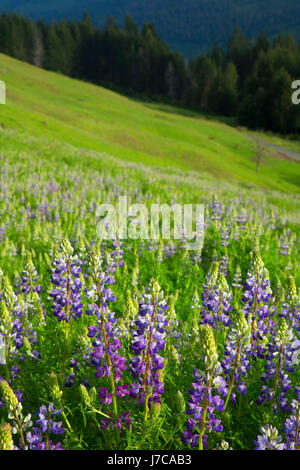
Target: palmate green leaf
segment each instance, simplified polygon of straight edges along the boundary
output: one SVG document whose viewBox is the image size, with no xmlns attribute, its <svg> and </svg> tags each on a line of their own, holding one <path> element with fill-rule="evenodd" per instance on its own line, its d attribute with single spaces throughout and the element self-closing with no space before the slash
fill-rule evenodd
<svg viewBox="0 0 300 470">
<path fill-rule="evenodd" d="M 97 409 L 93 408 L 91 410 L 87 410 L 87 413 L 92 414 L 97 413 L 95 414 L 100 414 L 100 415 L 105 417 L 106 418 L 111 419 L 111 416 L 108 415 Z"/>
</svg>

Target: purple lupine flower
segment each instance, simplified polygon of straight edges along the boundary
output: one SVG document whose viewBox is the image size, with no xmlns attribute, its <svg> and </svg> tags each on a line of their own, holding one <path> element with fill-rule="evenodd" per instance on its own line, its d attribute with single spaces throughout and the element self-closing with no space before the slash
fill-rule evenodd
<svg viewBox="0 0 300 470">
<path fill-rule="evenodd" d="M 241 209 L 237 217 L 236 221 L 238 224 L 240 229 L 244 231 L 246 230 L 246 224 L 248 220 L 248 217 L 246 209 Z"/>
<path fill-rule="evenodd" d="M 43 438 L 40 428 L 34 427 L 26 434 L 26 444 L 25 449 L 32 450 L 39 450 L 37 451 L 46 450 L 54 451 L 59 450 L 64 450 L 63 446 L 62 448 L 60 442 L 56 443 L 56 444 L 51 441 L 50 439 L 46 442 L 42 440 Z"/>
<path fill-rule="evenodd" d="M 102 380 L 103 386 L 100 387 L 99 396 L 101 405 L 112 405 L 113 410 L 112 417 L 109 422 L 105 421 L 105 428 L 109 426 L 112 429 L 118 428 L 121 422 L 128 428 L 131 421 L 129 417 L 122 419 L 123 415 L 119 415 L 118 404 L 118 399 L 122 398 L 129 395 L 129 386 L 121 383 L 122 373 L 127 368 L 126 364 L 126 360 L 121 354 L 122 346 L 119 338 L 120 332 L 115 314 L 108 309 L 108 303 L 115 300 L 111 290 L 106 288 L 106 284 L 112 282 L 112 278 L 101 271 L 101 259 L 92 251 L 90 258 L 90 267 L 92 275 L 93 283 L 89 291 L 89 297 L 94 303 L 89 306 L 88 315 L 94 314 L 97 319 L 97 325 L 93 325 L 89 328 L 88 337 L 93 339 L 91 355 L 91 363 L 96 369 L 95 376 Z"/>
<path fill-rule="evenodd" d="M 189 408 L 186 413 L 191 416 L 187 422 L 186 429 L 182 438 L 182 442 L 189 443 L 193 448 L 199 444 L 199 439 L 201 435 L 201 426 L 204 418 L 205 420 L 205 429 L 207 433 L 215 432 L 223 432 L 223 427 L 220 419 L 215 416 L 215 411 L 220 412 L 224 411 L 224 400 L 218 395 L 213 395 L 213 390 L 212 385 L 209 385 L 210 375 L 200 376 L 199 372 L 196 368 L 194 371 L 194 383 L 192 384 L 193 388 L 189 390 L 190 397 L 189 404 Z M 206 397 L 208 397 L 208 408 L 207 406 L 208 416 L 203 414 Z M 207 434 L 202 434 L 203 443 L 203 447 L 207 448 Z M 218 376 L 216 376 L 216 383 L 218 383 Z"/>
<path fill-rule="evenodd" d="M 246 318 L 251 324 L 251 344 L 254 353 L 256 352 L 259 343 L 269 331 L 268 320 L 272 313 L 269 303 L 272 296 L 268 271 L 264 266 L 264 264 L 258 251 L 254 251 L 252 255 L 252 263 L 250 268 L 247 273 L 246 281 L 244 285 L 245 291 L 242 299 L 245 304 L 244 309 Z"/>
<path fill-rule="evenodd" d="M 75 319 L 82 316 L 82 310 L 81 293 L 82 284 L 80 279 L 81 267 L 81 263 L 77 256 L 72 256 L 73 248 L 68 240 L 63 240 L 61 247 L 61 252 L 57 258 L 53 261 L 52 275 L 51 280 L 55 287 L 50 293 L 50 295 L 53 300 L 52 306 L 54 315 L 56 316 L 59 322 L 64 321 L 68 323 L 71 318 Z"/>
<path fill-rule="evenodd" d="M 20 371 L 19 364 L 15 363 L 18 361 L 20 363 L 24 361 L 26 356 L 23 355 L 21 349 L 24 345 L 26 350 L 32 359 L 39 358 L 39 352 L 31 350 L 31 346 L 34 346 L 37 342 L 37 337 L 36 332 L 32 329 L 31 324 L 28 319 L 28 306 L 21 296 L 17 297 L 13 291 L 12 287 L 7 277 L 3 275 L 2 280 L 2 298 L 0 302 L 0 347 L 4 349 L 5 353 L 1 358 L 1 363 L 7 367 L 7 373 L 9 373 L 11 378 L 17 378 Z M 13 360 L 14 364 L 10 365 Z"/>
<path fill-rule="evenodd" d="M 112 263 L 116 268 L 120 267 L 124 265 L 123 254 L 124 256 L 124 251 L 122 248 L 122 247 L 124 243 L 122 241 L 118 240 L 114 240 L 113 243 L 113 248 L 114 248 L 111 254 L 111 255 L 113 259 L 113 263 Z"/>
<path fill-rule="evenodd" d="M 70 371 L 70 374 L 66 376 L 65 381 L 65 386 L 68 387 L 72 387 L 75 383 L 76 378 L 76 374 L 72 371 L 71 373 Z"/>
<path fill-rule="evenodd" d="M 166 342 L 166 332 L 168 325 L 168 320 L 166 314 L 168 306 L 163 297 L 163 293 L 157 281 L 151 280 L 148 289 L 143 295 L 142 300 L 139 304 L 139 312 L 135 322 L 135 331 L 132 332 L 132 339 L 130 347 L 133 354 L 130 364 L 131 373 L 135 381 L 131 388 L 131 397 L 138 398 L 140 403 L 146 402 L 145 409 L 145 418 L 147 421 L 148 415 L 148 408 L 150 408 L 153 402 L 160 403 L 160 397 L 164 391 L 163 382 L 161 378 L 161 372 L 164 367 L 164 359 L 161 353 L 165 350 Z"/>
<path fill-rule="evenodd" d="M 229 256 L 228 258 L 227 254 L 227 252 L 226 254 L 222 255 L 220 263 L 220 273 L 223 273 L 226 278 L 228 275 Z"/>
<path fill-rule="evenodd" d="M 299 353 L 300 347 L 300 342 L 299 345 L 293 341 L 294 337 L 292 332 L 284 318 L 279 318 L 278 323 L 272 327 L 266 355 L 265 370 L 261 378 L 264 384 L 257 400 L 257 404 L 262 404 L 267 400 L 271 401 L 275 413 L 277 413 L 277 406 L 283 411 L 287 411 L 289 406 L 289 402 L 287 397 L 287 393 L 291 387 L 291 380 L 289 374 L 293 372 L 293 363 L 294 347 L 295 343 Z"/>
<path fill-rule="evenodd" d="M 284 442 L 282 436 L 278 434 L 278 430 L 270 425 L 261 428 L 262 435 L 258 436 L 257 441 L 254 441 L 256 451 L 257 450 L 300 450 L 300 400 L 299 402 L 300 394 L 300 388 L 296 387 L 295 391 L 296 397 L 291 403 L 290 412 L 290 416 L 285 421 L 281 432 L 284 434 Z"/>
<path fill-rule="evenodd" d="M 288 233 L 284 235 L 280 237 L 279 236 L 278 243 L 279 249 L 279 253 L 285 256 L 289 255 L 290 253 L 290 249 L 291 245 L 289 240 L 288 239 L 289 235 L 290 237 L 290 233 Z"/>
<path fill-rule="evenodd" d="M 285 435 L 286 441 L 286 450 L 300 450 L 300 399 L 299 401 L 300 395 L 300 387 L 298 390 L 298 398 L 293 400 L 291 406 L 291 413 L 284 423 L 282 431 Z"/>
<path fill-rule="evenodd" d="M 70 371 L 69 375 L 65 379 L 65 386 L 70 387 L 75 384 L 76 378 L 83 384 L 87 387 L 90 386 L 85 378 L 87 366 L 91 366 L 91 358 L 92 346 L 90 338 L 88 336 L 88 329 L 84 327 L 83 333 L 77 337 L 75 347 L 72 353 L 73 355 L 71 358 L 69 363 Z"/>
<path fill-rule="evenodd" d="M 226 410 L 230 396 L 233 401 L 235 401 L 235 393 L 232 393 L 235 388 L 240 394 L 245 395 L 247 391 L 246 383 L 244 381 L 247 376 L 248 372 L 251 368 L 250 358 L 251 352 L 250 338 L 251 338 L 250 326 L 246 320 L 243 311 L 239 310 L 235 314 L 232 326 L 227 336 L 225 346 L 225 357 L 221 362 L 222 368 L 225 375 L 229 390 L 226 398 L 225 407 Z"/>
<path fill-rule="evenodd" d="M 225 247 L 229 245 L 229 230 L 224 227 L 222 227 L 221 232 L 221 246 Z"/>
<path fill-rule="evenodd" d="M 186 429 L 182 438 L 182 442 L 189 444 L 192 448 L 198 445 L 199 451 L 207 447 L 207 443 L 208 433 L 215 432 L 223 432 L 223 426 L 221 421 L 215 414 L 224 411 L 224 400 L 220 397 L 228 395 L 228 390 L 224 378 L 220 375 L 222 369 L 218 360 L 218 356 L 212 328 L 210 325 L 206 324 L 200 327 L 200 334 L 203 357 L 207 372 L 205 374 L 201 374 L 198 369 L 194 369 L 194 380 L 192 387 L 189 391 L 190 397 L 187 413 L 189 417 L 186 424 Z"/>
<path fill-rule="evenodd" d="M 115 423 L 110 420 L 105 418 L 101 420 L 101 424 L 100 428 L 105 430 L 109 428 L 113 430 L 116 428 L 116 429 L 120 430 L 123 428 L 130 429 L 131 425 L 131 421 L 130 414 L 129 412 L 125 412 L 120 415 L 120 417 L 116 419 Z"/>
<path fill-rule="evenodd" d="M 31 254 L 27 253 L 25 261 L 25 265 L 22 274 L 19 287 L 20 287 L 21 292 L 26 294 L 26 296 L 31 296 L 34 292 L 40 294 L 42 290 L 41 286 L 38 282 L 40 278 L 34 265 L 33 264 Z"/>
<path fill-rule="evenodd" d="M 53 403 L 50 403 L 48 406 L 42 405 L 39 410 L 35 413 L 37 417 L 34 427 L 33 425 L 30 430 L 26 435 L 26 442 L 25 449 L 34 450 L 63 450 L 60 443 L 54 444 L 50 439 L 50 435 L 52 434 L 55 436 L 64 434 L 65 432 L 61 421 L 56 421 L 52 418 L 59 416 L 61 413 L 61 409 L 54 409 Z"/>
<path fill-rule="evenodd" d="M 210 204 L 211 212 L 212 212 L 211 219 L 213 221 L 220 221 L 222 217 L 223 212 L 223 208 L 222 203 L 218 200 L 216 195 L 214 195 L 212 203 Z"/>
<path fill-rule="evenodd" d="M 282 436 L 278 434 L 278 430 L 274 427 L 270 425 L 266 425 L 264 428 L 263 425 L 260 429 L 261 435 L 258 434 L 256 442 L 254 440 L 255 450 L 286 450 L 286 444 L 282 442 Z"/>
<path fill-rule="evenodd" d="M 201 310 L 201 324 L 208 324 L 218 331 L 223 326 L 228 327 L 231 322 L 229 315 L 229 313 L 232 309 L 231 301 L 232 299 L 232 295 L 228 286 L 227 282 L 223 273 L 218 273 L 218 263 L 214 261 L 206 278 L 206 281 L 204 285 L 202 297 L 203 303 L 203 307 Z"/>
<path fill-rule="evenodd" d="M 53 416 L 59 416 L 61 413 L 61 409 L 54 409 L 53 403 L 50 403 L 47 408 L 44 404 L 40 407 L 39 411 L 36 412 L 36 416 L 39 418 L 36 421 L 36 425 L 38 425 L 43 433 L 49 430 L 54 434 L 62 434 L 65 432 L 62 426 L 62 422 L 57 422 L 52 419 Z"/>
</svg>

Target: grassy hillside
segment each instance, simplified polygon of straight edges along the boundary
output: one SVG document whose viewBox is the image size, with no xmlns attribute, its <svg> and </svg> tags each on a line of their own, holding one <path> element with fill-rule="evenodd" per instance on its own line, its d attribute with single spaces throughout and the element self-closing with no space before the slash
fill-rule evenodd
<svg viewBox="0 0 300 470">
<path fill-rule="evenodd" d="M 207 173 L 222 179 L 232 179 L 249 184 L 258 184 L 266 188 L 295 192 L 299 192 L 300 170 L 300 163 L 283 160 L 266 154 L 260 172 L 256 174 L 255 155 L 255 144 L 240 131 L 225 124 L 201 117 L 195 114 L 187 115 L 173 108 L 136 102 L 105 89 L 42 70 L 0 54 L 0 79 L 6 81 L 7 91 L 7 104 L 0 107 L 0 124 L 5 127 L 21 130 L 32 136 L 49 138 L 79 147 L 108 153 L 118 158 L 133 162 L 153 165 L 160 168 L 172 167 L 181 169 Z"/>
</svg>

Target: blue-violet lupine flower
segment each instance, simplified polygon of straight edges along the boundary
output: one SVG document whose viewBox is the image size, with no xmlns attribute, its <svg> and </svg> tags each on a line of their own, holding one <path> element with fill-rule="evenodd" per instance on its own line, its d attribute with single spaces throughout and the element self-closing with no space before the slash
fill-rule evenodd
<svg viewBox="0 0 300 470">
<path fill-rule="evenodd" d="M 64 321 L 68 323 L 71 318 L 75 319 L 82 316 L 82 310 L 81 293 L 82 283 L 80 279 L 81 267 L 81 263 L 77 256 L 73 256 L 73 248 L 68 240 L 63 240 L 61 247 L 61 252 L 58 257 L 54 260 L 53 264 L 51 281 L 56 287 L 50 292 L 53 302 L 52 306 L 54 315 L 56 316 L 59 322 Z"/>
<path fill-rule="evenodd" d="M 100 402 L 101 405 L 112 405 L 113 411 L 112 415 L 113 419 L 108 420 L 104 419 L 102 423 L 103 428 L 118 429 L 122 423 L 129 428 L 131 420 L 127 411 L 119 416 L 118 399 L 122 398 L 129 395 L 129 386 L 121 383 L 122 372 L 126 370 L 125 359 L 121 354 L 122 345 L 119 339 L 120 331 L 114 313 L 109 311 L 107 303 L 115 299 L 111 291 L 106 289 L 106 282 L 110 282 L 111 278 L 101 271 L 101 258 L 92 252 L 90 258 L 90 265 L 93 281 L 93 293 L 89 292 L 93 298 L 94 304 L 89 306 L 89 314 L 95 314 L 99 324 L 89 327 L 88 337 L 95 339 L 92 344 L 91 361 L 92 365 L 96 368 L 95 376 L 101 379 L 107 378 L 99 392 Z"/>
<path fill-rule="evenodd" d="M 200 326 L 201 347 L 203 353 L 203 357 L 206 368 L 206 373 L 202 374 L 196 369 L 194 369 L 194 379 L 193 388 L 189 390 L 190 398 L 187 413 L 190 417 L 187 422 L 182 441 L 190 444 L 192 448 L 198 445 L 199 451 L 207 447 L 207 434 L 213 432 L 223 432 L 223 426 L 220 419 L 215 416 L 215 413 L 224 411 L 224 401 L 221 396 L 226 396 L 228 392 L 224 378 L 219 374 L 222 370 L 218 360 L 218 355 L 213 333 L 212 327 L 207 324 Z"/>
<path fill-rule="evenodd" d="M 131 388 L 131 396 L 134 398 L 139 398 L 140 403 L 145 403 L 145 420 L 148 420 L 148 412 L 153 402 L 160 403 L 160 397 L 164 391 L 164 386 L 161 374 L 164 368 L 164 357 L 160 354 L 165 350 L 166 342 L 166 333 L 168 325 L 168 319 L 166 313 L 168 306 L 163 297 L 163 293 L 158 283 L 152 279 L 146 292 L 142 295 L 142 300 L 139 304 L 139 312 L 135 322 L 135 330 L 132 334 L 133 337 L 131 343 L 130 348 L 133 354 L 130 364 L 131 373 L 135 381 Z"/>
<path fill-rule="evenodd" d="M 289 374 L 294 371 L 292 361 L 294 350 L 293 333 L 291 329 L 284 318 L 279 318 L 278 324 L 272 327 L 266 355 L 265 371 L 261 378 L 264 383 L 257 401 L 258 404 L 262 404 L 267 400 L 271 401 L 275 413 L 277 413 L 277 405 L 283 411 L 288 411 L 289 403 L 287 395 L 288 390 L 291 388 L 291 382 Z M 298 352 L 300 348 L 298 345 Z"/>
</svg>

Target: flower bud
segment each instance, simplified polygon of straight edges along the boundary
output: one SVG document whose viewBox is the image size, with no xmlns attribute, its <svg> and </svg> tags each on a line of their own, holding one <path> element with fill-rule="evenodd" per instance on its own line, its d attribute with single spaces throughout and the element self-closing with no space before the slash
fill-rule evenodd
<svg viewBox="0 0 300 470">
<path fill-rule="evenodd" d="M 152 279 L 151 278 L 149 285 L 149 290 L 152 294 L 152 295 L 156 296 L 160 293 L 161 289 L 160 285 L 159 284 L 156 280 Z"/>
<path fill-rule="evenodd" d="M 14 304 L 16 300 L 16 296 L 13 291 L 12 287 L 9 280 L 6 276 L 3 276 L 2 281 L 2 289 L 4 300 L 6 300 L 8 304 Z"/>
<path fill-rule="evenodd" d="M 224 274 L 223 273 L 219 273 L 218 275 L 217 282 L 217 290 L 218 290 L 223 294 L 228 293 L 229 291 L 229 287 L 226 279 Z"/>
<path fill-rule="evenodd" d="M 14 450 L 14 445 L 12 437 L 11 427 L 9 423 L 5 423 L 5 424 L 0 425 L 0 450 Z"/>
<path fill-rule="evenodd" d="M 212 289 L 215 285 L 217 281 L 219 268 L 219 263 L 216 261 L 214 261 L 210 266 L 208 273 L 206 277 L 206 284 L 208 288 Z"/>
<path fill-rule="evenodd" d="M 186 410 L 186 406 L 184 397 L 181 391 L 179 389 L 175 397 L 175 401 L 174 403 L 176 411 L 180 414 L 180 413 L 184 414 Z"/>
<path fill-rule="evenodd" d="M 263 262 L 260 254 L 258 250 L 254 250 L 252 254 L 252 263 L 254 270 L 258 275 L 261 274 L 262 271 L 264 267 L 264 263 Z"/>
<path fill-rule="evenodd" d="M 210 369 L 217 361 L 218 357 L 217 349 L 216 345 L 212 327 L 207 324 L 205 324 L 200 326 L 200 331 L 199 329 L 200 335 L 201 345 L 203 349 L 205 360 L 205 361 Z"/>
<path fill-rule="evenodd" d="M 10 314 L 8 310 L 4 301 L 1 301 L 0 304 L 0 320 L 2 324 L 3 324 L 6 329 L 10 322 Z"/>
<path fill-rule="evenodd" d="M 80 384 L 79 388 L 79 392 L 82 403 L 86 405 L 87 406 L 89 406 L 91 402 L 91 399 L 88 392 L 86 388 L 83 384 Z"/>
<path fill-rule="evenodd" d="M 57 400 L 58 402 L 61 398 L 63 393 L 60 389 L 58 381 L 57 375 L 55 372 L 51 372 L 50 377 L 50 392 L 52 396 L 54 401 Z"/>
<path fill-rule="evenodd" d="M 91 403 L 94 403 L 96 401 L 97 397 L 98 396 L 97 391 L 95 387 L 92 387 L 89 392 L 90 399 Z"/>
<path fill-rule="evenodd" d="M 171 357 L 174 362 L 178 365 L 180 364 L 180 357 L 178 352 L 175 346 L 173 345 L 171 345 Z"/>
<path fill-rule="evenodd" d="M 171 303 L 169 305 L 168 316 L 169 322 L 170 322 L 176 319 L 176 314 L 175 307 L 173 301 L 171 301 Z"/>
<path fill-rule="evenodd" d="M 25 261 L 24 266 L 25 269 L 28 273 L 33 274 L 35 273 L 35 269 L 32 261 L 32 257 L 30 253 L 26 253 L 25 257 Z"/>
<path fill-rule="evenodd" d="M 61 248 L 63 253 L 68 257 L 70 257 L 71 256 L 73 252 L 73 248 L 71 244 L 68 239 L 64 239 L 61 244 Z"/>
<path fill-rule="evenodd" d="M 48 254 L 49 253 L 44 253 L 44 259 L 48 267 L 52 266 L 51 265 L 51 260 Z"/>
<path fill-rule="evenodd" d="M 277 324 L 277 329 L 276 340 L 283 344 L 286 344 L 292 339 L 293 335 L 285 319 L 281 317 L 280 317 Z"/>
<path fill-rule="evenodd" d="M 39 306 L 37 309 L 35 317 L 37 327 L 38 326 L 45 326 L 46 323 L 42 306 Z"/>
<path fill-rule="evenodd" d="M 287 293 L 287 298 L 293 309 L 296 303 L 298 299 L 296 286 L 294 278 L 291 274 L 290 276 L 289 274 L 287 282 L 288 286 Z"/>
<path fill-rule="evenodd" d="M 97 276 L 97 274 L 99 271 L 101 267 L 102 262 L 100 256 L 99 257 L 94 249 L 93 248 L 89 254 L 89 266 L 91 270 L 92 274 L 93 277 Z"/>
<path fill-rule="evenodd" d="M 153 402 L 152 409 L 152 414 L 153 418 L 155 418 L 159 417 L 159 416 L 161 412 L 161 404 L 157 402 L 155 402 L 154 404 Z"/>
<path fill-rule="evenodd" d="M 5 403 L 5 404 L 9 411 L 14 412 L 15 412 L 18 405 L 20 405 L 18 400 L 14 392 L 6 380 L 0 380 L 0 395 Z"/>
<path fill-rule="evenodd" d="M 84 353 L 90 346 L 90 340 L 87 335 L 88 333 L 88 329 L 85 327 L 84 326 L 82 334 L 77 337 L 76 342 L 76 350 L 77 350 L 82 353 Z"/>
<path fill-rule="evenodd" d="M 55 259 L 59 258 L 59 251 L 57 243 L 55 243 L 52 249 L 52 261 L 57 260 Z"/>
<path fill-rule="evenodd" d="M 222 439 L 220 446 L 220 450 L 229 450 L 229 443 L 227 441 L 223 440 Z"/>
<path fill-rule="evenodd" d="M 125 301 L 126 317 L 129 318 L 134 318 L 137 312 L 136 304 L 133 301 L 131 295 L 131 291 L 128 289 L 126 292 L 125 297 Z"/>
<path fill-rule="evenodd" d="M 240 335 L 247 335 L 250 331 L 251 328 L 245 317 L 244 311 L 240 309 L 238 309 L 236 313 L 235 320 L 235 325 L 237 330 Z"/>
<path fill-rule="evenodd" d="M 32 355 L 31 346 L 29 341 L 27 337 L 24 337 L 23 340 L 23 346 L 25 350 L 25 351 L 28 355 Z"/>
</svg>

